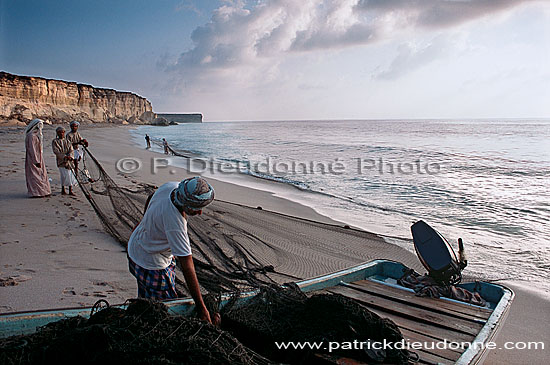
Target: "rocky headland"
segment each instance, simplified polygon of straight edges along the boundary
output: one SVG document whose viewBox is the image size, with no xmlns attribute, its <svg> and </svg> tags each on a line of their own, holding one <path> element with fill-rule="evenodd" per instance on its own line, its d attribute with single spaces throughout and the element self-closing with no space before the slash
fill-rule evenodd
<svg viewBox="0 0 550 365">
<path fill-rule="evenodd" d="M 149 124 L 168 125 L 170 123 L 164 118 L 160 118 L 153 112 L 151 103 L 145 98 L 130 92 L 124 92 L 102 88 L 96 88 L 90 85 L 38 77 L 20 76 L 0 71 L 0 125 L 23 126 L 33 119 L 38 118 L 54 123 L 61 123 L 76 120 L 83 123 L 143 124 Z"/>
</svg>

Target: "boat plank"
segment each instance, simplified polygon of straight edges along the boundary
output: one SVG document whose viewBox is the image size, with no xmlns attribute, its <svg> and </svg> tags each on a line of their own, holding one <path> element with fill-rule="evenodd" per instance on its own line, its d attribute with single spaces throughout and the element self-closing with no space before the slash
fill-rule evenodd
<svg viewBox="0 0 550 365">
<path fill-rule="evenodd" d="M 479 323 L 469 321 L 434 312 L 429 310 L 412 307 L 408 305 L 370 294 L 348 287 L 341 286 L 330 288 L 328 291 L 339 294 L 355 299 L 372 307 L 378 308 L 387 312 L 391 312 L 403 317 L 407 317 L 413 319 L 418 322 L 424 322 L 452 330 L 475 336 L 478 334 L 483 325 Z"/>
<path fill-rule="evenodd" d="M 433 345 L 429 345 L 425 348 L 420 349 L 425 352 L 431 353 L 438 356 L 445 358 L 454 362 L 460 357 L 463 351 L 447 349 L 430 348 L 435 346 Z M 409 330 L 405 328 L 400 328 L 401 333 L 407 342 L 425 343 L 429 344 L 439 341 L 437 340 Z M 410 350 L 413 351 L 417 350 Z"/>
<path fill-rule="evenodd" d="M 461 333 L 444 328 L 420 322 L 410 319 L 385 311 L 382 309 L 372 307 L 367 304 L 358 301 L 358 303 L 379 316 L 383 318 L 387 318 L 391 320 L 401 329 L 405 329 L 428 336 L 437 340 L 446 340 L 450 342 L 472 342 L 476 336 Z M 321 294 L 334 294 L 325 289 L 314 292 L 316 293 L 308 293 L 308 295 Z"/>
<path fill-rule="evenodd" d="M 478 319 L 487 320 L 492 313 L 491 309 L 480 307 L 476 307 L 466 304 L 451 302 L 437 298 L 431 298 L 417 297 L 414 293 L 404 290 L 400 290 L 385 284 L 377 282 L 369 279 L 370 280 L 363 280 L 347 284 L 350 285 L 357 285 L 377 295 L 385 296 L 389 296 L 398 300 L 429 308 L 432 308 L 447 312 L 451 314 L 455 313 L 463 318 L 469 319 L 472 316 Z"/>
<path fill-rule="evenodd" d="M 420 359 L 419 362 L 422 363 L 432 365 L 447 364 L 451 365 L 455 363 L 455 361 L 449 360 L 439 356 L 423 351 L 416 350 L 418 351 L 414 351 L 419 355 Z"/>
</svg>

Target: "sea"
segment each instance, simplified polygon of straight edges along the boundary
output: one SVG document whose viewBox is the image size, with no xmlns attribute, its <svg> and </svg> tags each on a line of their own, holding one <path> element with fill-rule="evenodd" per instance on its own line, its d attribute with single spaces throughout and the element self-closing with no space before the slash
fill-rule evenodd
<svg viewBox="0 0 550 365">
<path fill-rule="evenodd" d="M 410 226 L 418 220 L 423 220 L 440 232 L 457 250 L 457 238 L 463 238 L 468 258 L 468 266 L 464 273 L 473 276 L 493 280 L 511 279 L 523 281 L 549 294 L 550 288 L 550 120 L 320 120 L 298 121 L 210 122 L 163 127 L 144 126 L 133 131 L 136 142 L 143 145 L 145 132 L 158 141 L 165 137 L 171 147 L 191 158 L 175 157 L 174 163 L 222 180 L 231 181 L 237 176 L 249 176 L 248 180 L 272 180 L 280 184 L 263 184 L 268 187 L 283 184 L 296 188 L 286 190 L 286 198 L 302 203 L 331 218 L 378 234 L 389 242 L 414 251 Z"/>
</svg>

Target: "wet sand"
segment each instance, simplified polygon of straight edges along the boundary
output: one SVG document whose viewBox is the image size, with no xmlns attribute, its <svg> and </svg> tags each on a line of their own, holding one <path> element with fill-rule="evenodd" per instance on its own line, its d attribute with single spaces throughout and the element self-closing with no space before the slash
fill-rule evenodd
<svg viewBox="0 0 550 365">
<path fill-rule="evenodd" d="M 1 237 L 0 278 L 11 279 L 17 285 L 0 287 L 0 312 L 7 312 L 62 307 L 91 305 L 98 299 L 106 299 L 111 303 L 121 303 L 137 294 L 135 280 L 128 272 L 125 252 L 117 241 L 105 233 L 99 220 L 81 192 L 77 189 L 77 197 L 59 196 L 59 175 L 50 145 L 54 134 L 52 126 L 46 126 L 44 156 L 52 182 L 53 197 L 43 199 L 27 199 L 24 172 L 24 133 L 22 129 L 1 129 L 0 200 L 3 206 L 0 227 Z M 344 224 L 319 214 L 309 207 L 281 198 L 286 190 L 295 188 L 271 182 L 254 182 L 255 189 L 208 178 L 216 190 L 216 199 L 240 204 L 246 207 L 222 203 L 225 215 L 218 217 L 221 221 L 252 232 L 256 235 L 279 241 L 282 248 L 290 252 L 289 257 L 276 263 L 287 276 L 308 277 L 332 271 L 376 258 L 393 258 L 421 271 L 421 267 L 415 255 L 397 246 L 390 245 L 374 234 L 359 232 L 356 240 L 349 239 L 349 233 L 341 228 Z M 84 127 L 80 133 L 91 142 L 90 148 L 113 179 L 123 186 L 131 186 L 139 182 L 160 185 L 167 181 L 176 181 L 190 176 L 185 170 L 174 167 L 160 168 L 154 174 L 151 168 L 152 159 L 165 156 L 138 147 L 130 140 L 128 127 Z M 507 341 L 546 341 L 550 334 L 547 324 L 550 314 L 550 301 L 542 294 L 526 290 L 521 283 L 508 283 L 516 291 L 516 298 L 507 322 L 496 339 L 497 346 L 502 346 Z M 492 350 L 486 360 L 486 364 L 515 363 L 543 364 L 548 362 L 548 351 Z M 293 244 L 292 239 L 299 232 L 304 232 L 299 220 L 294 216 L 334 225 L 331 230 L 319 224 L 320 229 L 307 231 L 314 237 L 324 237 L 328 231 L 333 236 L 325 237 L 322 247 L 307 247 Z M 139 159 L 142 165 L 139 170 L 129 174 L 117 172 L 116 162 L 125 157 Z M 269 184 L 270 192 L 261 190 L 263 184 Z M 246 208 L 261 206 L 263 210 Z"/>
</svg>

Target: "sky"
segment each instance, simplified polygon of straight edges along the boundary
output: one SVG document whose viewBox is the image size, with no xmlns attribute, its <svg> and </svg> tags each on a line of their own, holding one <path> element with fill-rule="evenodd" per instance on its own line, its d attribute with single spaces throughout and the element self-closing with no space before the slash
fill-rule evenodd
<svg viewBox="0 0 550 365">
<path fill-rule="evenodd" d="M 271 0 L 267 1 L 161 0 L 69 0 L 0 0 L 0 70 L 16 74 L 67 80 L 136 93 L 148 99 L 157 113 L 202 113 L 206 121 L 252 120 L 403 119 L 550 118 L 550 0 Z"/>
</svg>

